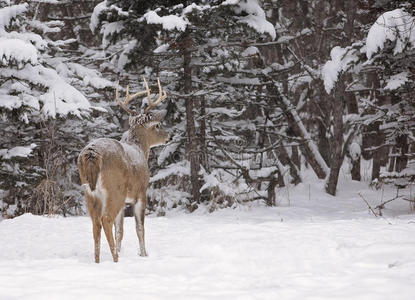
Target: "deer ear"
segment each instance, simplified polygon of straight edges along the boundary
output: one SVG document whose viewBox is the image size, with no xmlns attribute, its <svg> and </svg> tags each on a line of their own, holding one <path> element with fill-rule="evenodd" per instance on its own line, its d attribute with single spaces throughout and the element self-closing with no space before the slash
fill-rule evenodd
<svg viewBox="0 0 415 300">
<path fill-rule="evenodd" d="M 129 125 L 130 127 L 134 126 L 135 122 L 136 124 L 136 118 L 137 120 L 136 116 L 132 115 L 130 115 L 129 118 Z"/>
</svg>

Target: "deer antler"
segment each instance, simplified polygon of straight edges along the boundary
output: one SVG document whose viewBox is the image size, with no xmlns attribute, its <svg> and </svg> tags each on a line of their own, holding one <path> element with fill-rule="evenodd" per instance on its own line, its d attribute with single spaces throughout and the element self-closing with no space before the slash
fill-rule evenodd
<svg viewBox="0 0 415 300">
<path fill-rule="evenodd" d="M 139 96 L 147 93 L 148 95 L 150 92 L 150 88 L 149 90 L 147 83 L 146 86 L 146 91 L 141 91 L 136 93 L 132 95 L 129 94 L 129 86 L 127 86 L 126 91 L 126 97 L 123 103 L 119 98 L 118 88 L 119 86 L 119 81 L 117 81 L 116 90 L 116 99 L 119 105 L 127 112 L 132 115 L 134 115 L 137 113 L 127 107 L 128 103 L 133 99 Z"/>
<path fill-rule="evenodd" d="M 157 105 L 163 100 L 167 97 L 167 96 L 166 92 L 162 89 L 159 78 L 157 78 L 159 90 L 159 95 L 158 99 L 154 102 L 152 102 L 151 97 L 150 89 L 149 88 L 146 80 L 143 76 L 143 78 L 146 88 L 148 100 L 148 104 L 149 103 L 145 111 L 147 113 L 153 108 Z"/>
</svg>

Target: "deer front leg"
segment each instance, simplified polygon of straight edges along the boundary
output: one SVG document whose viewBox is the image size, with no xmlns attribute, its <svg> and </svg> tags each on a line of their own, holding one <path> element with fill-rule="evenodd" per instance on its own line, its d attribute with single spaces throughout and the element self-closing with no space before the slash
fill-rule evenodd
<svg viewBox="0 0 415 300">
<path fill-rule="evenodd" d="M 114 225 L 115 225 L 115 232 L 116 248 L 118 254 L 121 250 L 121 244 L 123 236 L 123 232 L 124 214 L 124 208 L 122 208 L 116 217 Z"/>
<path fill-rule="evenodd" d="M 136 224 L 136 230 L 139 242 L 140 252 L 140 256 L 147 256 L 147 253 L 145 247 L 145 240 L 144 235 L 145 237 L 144 227 L 144 223 L 146 204 L 146 202 L 145 193 L 137 202 L 134 207 L 135 218 Z"/>
</svg>

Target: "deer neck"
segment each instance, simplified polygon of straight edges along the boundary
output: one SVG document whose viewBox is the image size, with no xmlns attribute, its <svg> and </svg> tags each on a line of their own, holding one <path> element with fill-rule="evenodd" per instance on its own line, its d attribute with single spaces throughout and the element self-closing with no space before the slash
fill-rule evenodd
<svg viewBox="0 0 415 300">
<path fill-rule="evenodd" d="M 125 142 L 130 145 L 137 148 L 143 152 L 146 159 L 148 161 L 150 149 L 150 146 L 147 137 L 144 133 L 136 132 L 129 130 Z"/>
</svg>

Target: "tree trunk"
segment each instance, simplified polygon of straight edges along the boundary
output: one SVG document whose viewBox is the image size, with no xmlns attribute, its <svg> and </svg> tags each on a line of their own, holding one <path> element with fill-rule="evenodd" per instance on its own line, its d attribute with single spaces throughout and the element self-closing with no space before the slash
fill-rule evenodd
<svg viewBox="0 0 415 300">
<path fill-rule="evenodd" d="M 350 114 L 359 114 L 357 101 L 354 93 L 352 92 L 346 92 L 345 97 L 345 104 L 347 108 L 347 112 Z M 358 158 L 353 160 L 352 158 L 351 162 L 352 166 L 351 173 L 352 180 L 360 181 L 361 179 L 361 171 L 360 173 L 361 165 L 361 157 L 359 156 Z M 349 82 L 352 80 L 351 75 L 347 75 L 347 82 Z"/>
<path fill-rule="evenodd" d="M 359 157 L 356 159 L 351 161 L 352 165 L 351 172 L 351 176 L 352 180 L 359 181 L 361 181 L 361 157 Z"/>
<path fill-rule="evenodd" d="M 330 145 L 329 141 L 327 137 L 327 129 L 326 125 L 323 124 L 323 120 L 319 120 L 318 125 L 317 147 L 327 165 L 328 164 L 330 163 Z"/>
<path fill-rule="evenodd" d="M 401 172 L 403 170 L 407 167 L 408 160 L 408 156 L 407 156 L 409 148 L 407 135 L 401 135 L 396 138 L 396 145 L 399 150 L 399 156 L 397 156 L 396 161 L 396 170 L 397 172 Z"/>
<path fill-rule="evenodd" d="M 317 147 L 306 130 L 297 112 L 288 99 L 283 95 L 279 92 L 278 87 L 273 83 L 266 85 L 270 95 L 274 100 L 279 107 L 284 111 L 288 124 L 294 133 L 296 135 L 305 141 L 300 145 L 300 149 L 304 156 L 307 161 L 310 165 L 314 171 L 318 178 L 323 179 L 328 175 L 329 169 L 321 155 L 318 151 Z"/>
<path fill-rule="evenodd" d="M 347 46 L 353 43 L 354 37 L 354 24 L 356 16 L 357 7 L 356 6 L 355 0 L 344 1 L 345 8 L 347 21 L 344 26 L 346 37 L 345 42 L 343 46 Z M 349 114 L 358 114 L 358 104 L 354 92 L 347 92 L 345 95 L 345 102 Z M 360 171 L 361 167 L 361 158 L 359 157 L 356 159 L 351 161 L 352 166 L 351 173 L 352 180 L 361 181 L 361 175 Z M 348 83 L 353 81 L 351 74 L 347 74 L 345 79 Z"/>
<path fill-rule="evenodd" d="M 381 161 L 381 157 L 379 149 L 374 153 L 373 158 L 372 173 L 371 180 L 373 181 L 377 179 L 379 179 L 380 173 Z"/>
<path fill-rule="evenodd" d="M 206 139 L 206 119 L 205 121 L 206 113 L 206 104 L 205 97 L 201 95 L 200 100 L 200 131 L 199 129 L 200 135 L 200 143 L 201 157 L 202 159 L 200 163 L 203 167 L 205 170 L 209 171 L 209 166 L 208 153 Z"/>
<path fill-rule="evenodd" d="M 366 141 L 362 143 L 373 149 L 369 151 L 373 154 L 372 159 L 373 163 L 372 168 L 372 172 L 371 181 L 379 179 L 382 162 L 389 153 L 389 149 L 381 146 L 385 143 L 385 136 L 384 132 L 380 130 L 380 122 L 376 122 L 369 125 L 367 130 L 368 132 L 365 136 Z M 376 72 L 374 71 L 369 73 L 367 78 L 369 87 L 372 87 L 372 90 L 370 94 L 370 99 L 376 102 L 377 105 L 381 105 L 387 102 L 384 96 L 379 94 L 378 90 L 380 87 L 380 81 Z"/>
<path fill-rule="evenodd" d="M 187 149 L 187 155 L 190 162 L 190 177 L 193 202 L 198 204 L 200 201 L 200 182 L 199 178 L 200 164 L 200 160 L 196 130 L 193 107 L 194 109 L 194 98 L 186 96 L 185 98 L 186 116 L 186 125 L 188 142 Z M 185 32 L 181 40 L 181 47 L 183 55 L 184 81 L 184 91 L 187 95 L 191 93 L 192 87 L 191 51 L 193 43 L 189 33 Z"/>
<path fill-rule="evenodd" d="M 276 152 L 278 157 L 280 161 L 284 166 L 288 165 L 290 170 L 290 174 L 292 179 L 291 183 L 295 185 L 299 184 L 302 180 L 298 173 L 299 168 L 297 168 L 296 164 L 290 158 L 287 151 L 285 147 L 281 147 L 277 149 L 276 148 Z"/>
<path fill-rule="evenodd" d="M 334 134 L 332 152 L 330 173 L 326 187 L 326 192 L 334 196 L 336 193 L 336 191 L 340 169 L 343 161 L 343 135 L 344 131 L 343 126 L 343 113 L 345 93 L 345 89 L 344 78 L 340 77 L 336 87 L 334 97 L 335 104 L 333 107 L 334 129 L 333 128 Z"/>
<path fill-rule="evenodd" d="M 276 178 L 274 177 L 273 176 L 269 183 L 267 190 L 267 205 L 270 206 L 276 206 L 276 199 L 275 192 L 275 188 L 278 182 Z"/>
<path fill-rule="evenodd" d="M 298 148 L 298 146 L 292 146 L 292 151 L 291 160 L 293 163 L 297 168 L 299 171 L 301 168 L 301 162 L 299 153 Z"/>
</svg>

